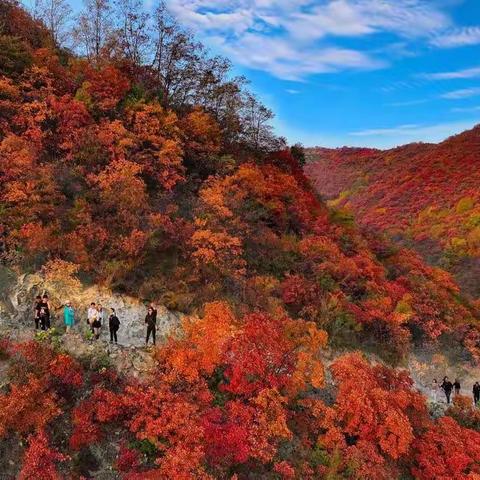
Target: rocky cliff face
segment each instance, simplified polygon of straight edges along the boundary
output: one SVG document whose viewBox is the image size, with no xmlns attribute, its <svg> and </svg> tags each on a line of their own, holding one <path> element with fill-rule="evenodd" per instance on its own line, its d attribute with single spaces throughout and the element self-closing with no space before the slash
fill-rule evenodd
<svg viewBox="0 0 480 480">
<path fill-rule="evenodd" d="M 75 324 L 74 331 L 80 335 L 88 331 L 86 320 L 88 308 L 91 302 L 101 304 L 105 310 L 106 325 L 102 329 L 101 340 L 109 340 L 108 319 L 110 308 L 114 307 L 121 323 L 119 334 L 119 344 L 123 346 L 143 346 L 145 342 L 145 326 L 144 319 L 146 314 L 147 306 L 137 299 L 127 296 L 119 295 L 97 286 L 76 289 L 60 295 L 58 291 L 53 290 L 44 280 L 41 275 L 33 274 L 17 276 L 3 268 L 0 277 L 3 281 L 0 287 L 0 327 L 11 329 L 19 328 L 24 329 L 34 329 L 33 308 L 35 296 L 46 292 L 49 296 L 53 312 L 51 325 L 61 330 L 64 328 L 62 307 L 67 295 L 75 310 Z M 157 335 L 161 341 L 179 325 L 180 314 L 170 311 L 159 304 L 157 320 Z"/>
<path fill-rule="evenodd" d="M 56 336 L 64 349 L 77 358 L 82 358 L 91 363 L 107 363 L 113 365 L 120 371 L 138 377 L 146 376 L 154 364 L 150 349 L 144 349 L 146 328 L 144 323 L 147 307 L 143 302 L 132 297 L 119 295 L 98 286 L 71 289 L 67 292 L 60 293 L 47 283 L 41 275 L 33 274 L 16 276 L 12 271 L 0 267 L 0 336 L 4 335 L 16 340 L 29 340 L 36 335 L 33 317 L 33 308 L 35 296 L 46 292 L 49 296 L 53 312 L 52 319 L 52 334 Z M 87 309 L 92 301 L 101 305 L 108 313 L 111 307 L 115 308 L 121 324 L 118 334 L 118 345 L 109 345 L 108 320 L 102 329 L 100 340 L 89 340 L 87 321 Z M 162 305 L 157 305 L 157 342 L 165 341 L 166 337 L 180 326 L 181 314 L 170 311 Z M 67 295 L 75 310 L 75 325 L 71 334 L 65 335 L 62 307 Z"/>
</svg>

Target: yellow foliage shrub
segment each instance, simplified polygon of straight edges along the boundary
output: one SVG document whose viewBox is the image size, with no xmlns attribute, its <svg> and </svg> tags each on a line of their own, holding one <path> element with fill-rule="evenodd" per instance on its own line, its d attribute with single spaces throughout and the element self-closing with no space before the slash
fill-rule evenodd
<svg viewBox="0 0 480 480">
<path fill-rule="evenodd" d="M 459 215 L 460 214 L 464 213 L 470 210 L 474 207 L 474 201 L 471 197 L 467 196 L 459 200 L 456 206 L 456 211 Z"/>
</svg>

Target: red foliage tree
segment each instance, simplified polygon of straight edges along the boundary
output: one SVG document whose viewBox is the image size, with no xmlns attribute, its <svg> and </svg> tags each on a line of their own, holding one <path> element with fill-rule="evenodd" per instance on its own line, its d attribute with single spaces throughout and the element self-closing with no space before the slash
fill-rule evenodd
<svg viewBox="0 0 480 480">
<path fill-rule="evenodd" d="M 445 417 L 440 419 L 413 443 L 414 459 L 414 465 L 411 473 L 420 480 L 440 480 L 454 478 L 463 479 L 474 478 L 480 474 L 480 432 L 464 428 L 459 425 L 451 417 Z"/>
<path fill-rule="evenodd" d="M 64 477 L 57 471 L 57 463 L 65 461 L 68 457 L 49 447 L 49 441 L 44 431 L 41 431 L 34 435 L 30 435 L 28 439 L 29 444 L 24 456 L 22 468 L 19 475 L 19 480 L 34 480 L 38 479 L 53 480 L 60 480 Z"/>
</svg>

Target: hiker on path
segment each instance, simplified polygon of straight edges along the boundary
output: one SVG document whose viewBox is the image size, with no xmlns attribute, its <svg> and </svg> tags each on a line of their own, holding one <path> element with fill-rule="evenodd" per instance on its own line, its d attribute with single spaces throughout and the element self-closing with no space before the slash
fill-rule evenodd
<svg viewBox="0 0 480 480">
<path fill-rule="evenodd" d="M 112 312 L 109 317 L 109 325 L 110 339 L 110 343 L 116 342 L 115 343 L 116 345 L 117 341 L 117 333 L 119 329 L 120 325 L 120 322 L 117 316 L 114 308 L 111 308 L 111 312 Z"/>
<path fill-rule="evenodd" d="M 157 309 L 154 303 L 152 301 L 149 306 L 153 311 L 153 314 L 155 321 L 156 324 L 157 316 Z"/>
<path fill-rule="evenodd" d="M 92 324 L 94 336 L 95 336 L 95 339 L 99 339 L 100 335 L 101 328 L 103 324 L 103 314 L 104 312 L 102 306 L 99 304 L 96 309 L 97 311 Z"/>
<path fill-rule="evenodd" d="M 435 379 L 433 379 L 431 389 L 431 394 L 433 402 L 437 402 L 437 398 L 439 386 L 437 380 Z"/>
<path fill-rule="evenodd" d="M 66 327 L 66 333 L 69 333 L 74 324 L 74 310 L 69 300 L 67 300 L 64 305 L 63 313 L 64 315 L 64 323 Z"/>
<path fill-rule="evenodd" d="M 50 310 L 50 306 L 49 299 L 47 294 L 42 295 L 42 300 L 39 306 L 40 308 L 40 317 L 41 329 L 43 330 L 47 330 L 50 328 L 51 324 L 50 315 L 51 315 Z"/>
<path fill-rule="evenodd" d="M 39 317 L 40 327 L 43 331 L 47 330 L 48 318 L 46 309 L 43 307 L 41 307 L 39 313 Z"/>
<path fill-rule="evenodd" d="M 450 397 L 453 389 L 453 385 L 449 380 L 447 376 L 445 376 L 441 385 L 441 388 L 444 390 L 447 402 L 447 404 L 450 404 Z"/>
<path fill-rule="evenodd" d="M 480 400 L 480 384 L 477 380 L 473 386 L 473 391 L 474 405 L 476 406 Z"/>
<path fill-rule="evenodd" d="M 93 334 L 93 323 L 97 315 L 97 310 L 95 302 L 92 302 L 89 307 L 87 311 L 87 323 L 89 326 Z"/>
<path fill-rule="evenodd" d="M 103 325 L 105 322 L 106 312 L 104 308 L 103 308 L 101 304 L 98 304 L 97 307 L 97 319 L 100 320 L 101 325 Z"/>
<path fill-rule="evenodd" d="M 151 305 L 148 309 L 147 314 L 145 318 L 145 324 L 147 325 L 146 344 L 147 346 L 149 341 L 150 335 L 152 335 L 153 344 L 155 345 L 156 343 L 156 311 Z"/>
<path fill-rule="evenodd" d="M 455 379 L 455 383 L 454 381 L 453 385 L 455 392 L 455 396 L 460 395 L 460 390 L 461 386 L 459 380 L 457 379 Z"/>
<path fill-rule="evenodd" d="M 38 330 L 40 325 L 40 312 L 41 308 L 42 298 L 40 295 L 37 295 L 35 299 L 34 309 L 34 313 L 35 329 Z"/>
</svg>

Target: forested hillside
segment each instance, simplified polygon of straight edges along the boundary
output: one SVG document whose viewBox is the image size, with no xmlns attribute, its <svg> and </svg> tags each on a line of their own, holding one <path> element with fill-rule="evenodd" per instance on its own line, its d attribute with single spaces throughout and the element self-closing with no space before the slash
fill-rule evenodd
<svg viewBox="0 0 480 480">
<path fill-rule="evenodd" d="M 372 235 L 361 235 L 349 213 L 327 207 L 312 189 L 302 170 L 302 151 L 275 137 L 269 124 L 272 114 L 247 91 L 245 79 L 232 77 L 228 61 L 213 56 L 169 16 L 163 5 L 148 17 L 135 2 L 89 2 L 71 33 L 63 35 L 49 16 L 34 19 L 15 3 L 0 0 L 0 209 L 3 265 L 18 272 L 39 271 L 98 284 L 186 313 L 182 333 L 154 349 L 156 369 L 142 380 L 129 378 L 100 362 L 73 358 L 46 335 L 39 341 L 19 343 L 3 338 L 0 345 L 0 372 L 7 379 L 0 391 L 0 466 L 21 479 L 94 478 L 96 452 L 101 452 L 115 479 L 313 479 L 474 478 L 480 474 L 480 438 L 477 412 L 463 399 L 438 420 L 429 415 L 426 400 L 414 387 L 407 373 L 379 363 L 372 365 L 358 349 L 375 354 L 391 366 L 401 364 L 413 345 L 460 345 L 473 363 L 480 360 L 479 311 L 463 297 L 447 272 L 425 265 L 417 254 Z M 327 371 L 324 367 L 324 350 L 340 352 Z M 11 451 L 19 461 L 10 464 L 4 460 Z M 70 37 L 79 50 L 66 49 Z"/>
<path fill-rule="evenodd" d="M 430 263 L 452 271 L 465 292 L 476 298 L 480 297 L 480 201 L 480 126 L 451 138 L 437 145 L 425 144 L 413 144 L 386 151 L 366 149 L 312 149 L 309 153 L 310 162 L 307 167 L 307 173 L 320 193 L 335 205 L 351 209 L 360 223 L 377 231 L 388 231 L 392 236 L 417 249 Z"/>
</svg>

